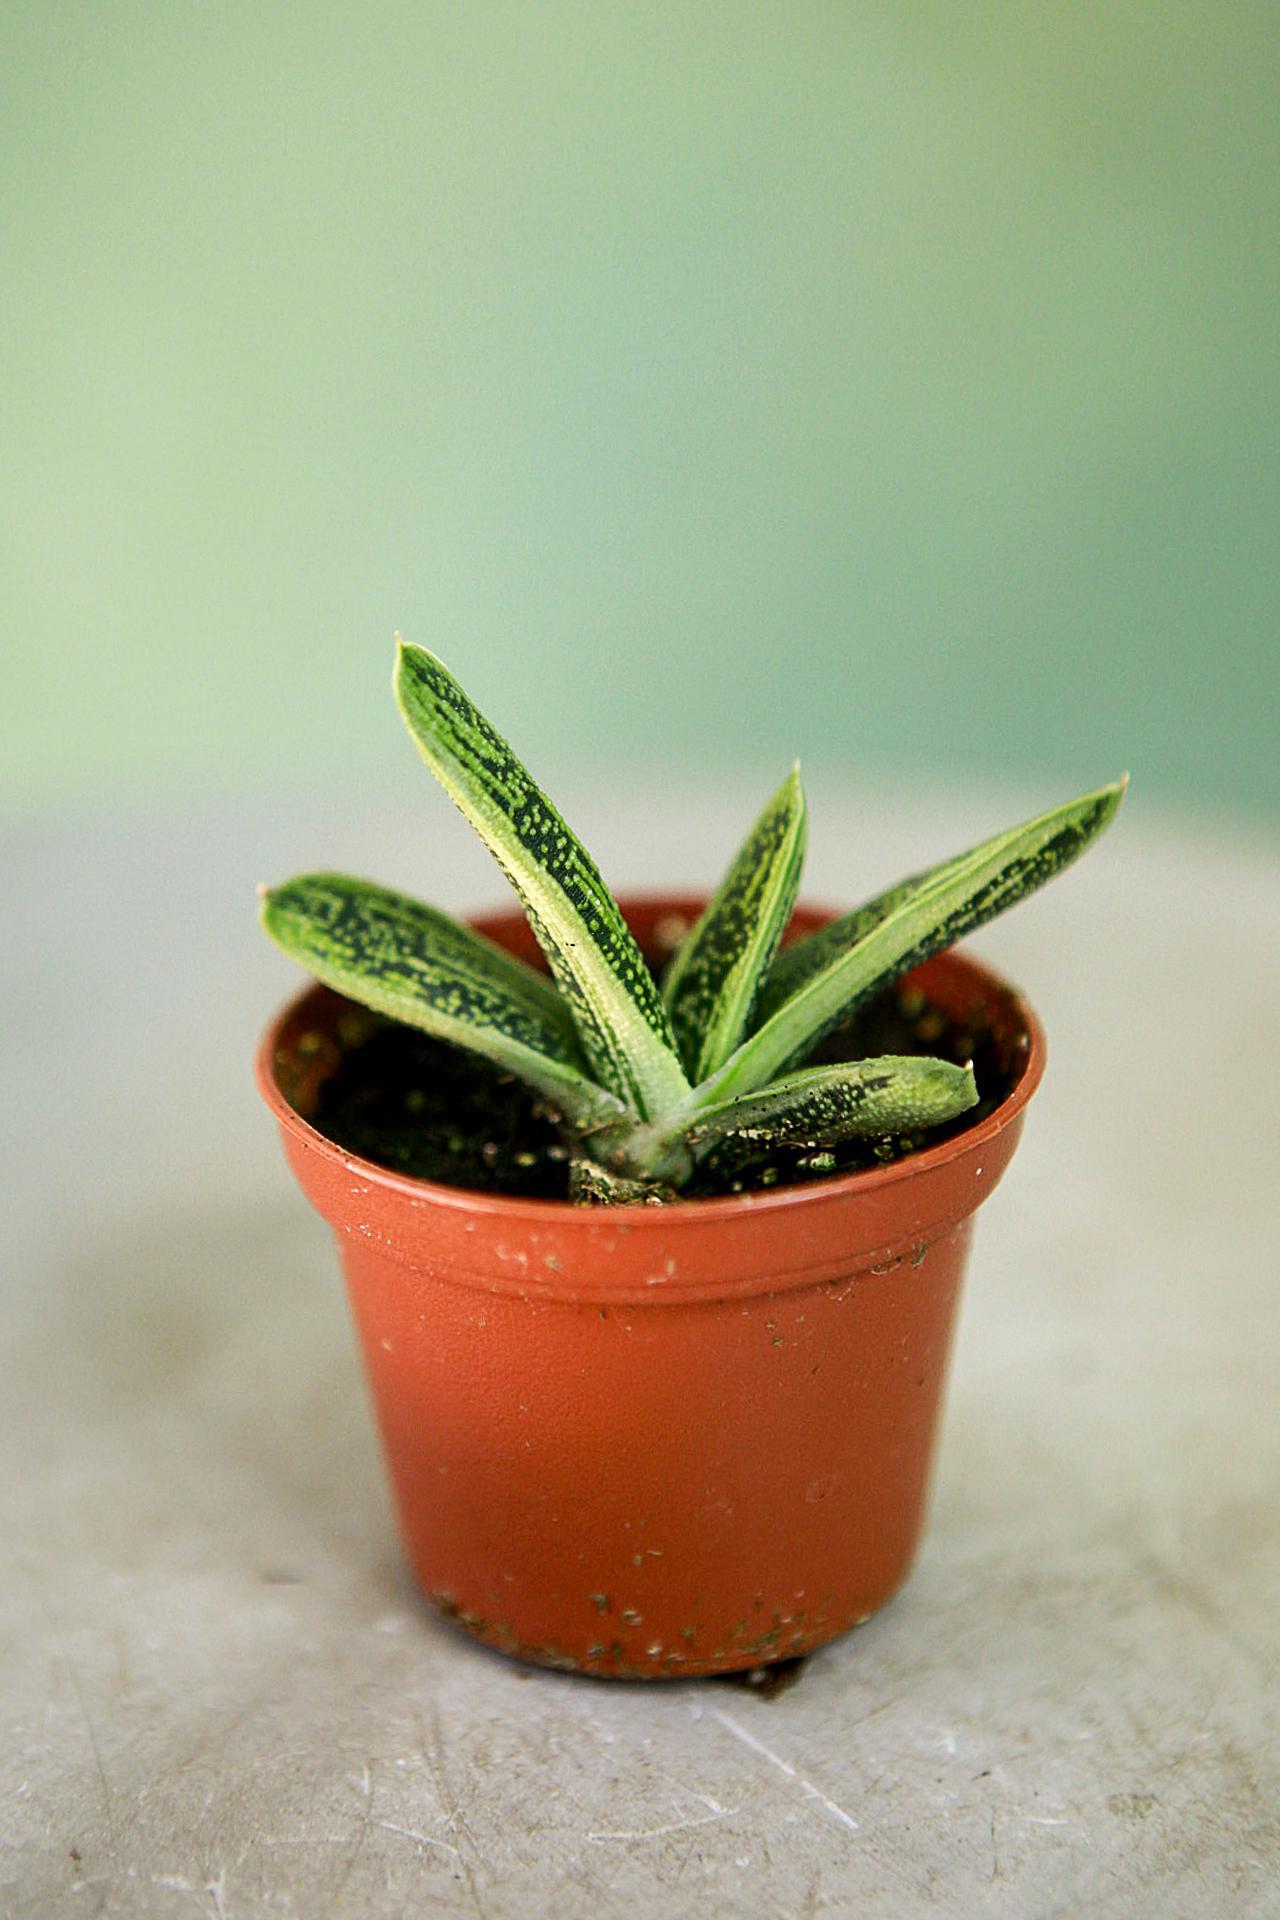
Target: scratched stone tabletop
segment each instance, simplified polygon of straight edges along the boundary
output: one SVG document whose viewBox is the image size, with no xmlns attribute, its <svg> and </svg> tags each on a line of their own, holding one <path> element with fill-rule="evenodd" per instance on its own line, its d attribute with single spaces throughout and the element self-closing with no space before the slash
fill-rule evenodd
<svg viewBox="0 0 1280 1920">
<path fill-rule="evenodd" d="M 461 823 L 417 787 L 393 808 L 296 802 L 9 827 L 0 842 L 4 899 L 0 1327 L 0 1908 L 5 1920 L 377 1920 L 458 1914 L 488 1920 L 957 1917 L 1280 1915 L 1280 1398 L 1279 853 L 1262 835 L 1163 820 L 1135 796 L 1091 858 L 974 943 L 1030 992 L 1050 1032 L 1050 1067 L 1013 1169 L 978 1220 L 926 1540 L 910 1584 L 877 1618 L 800 1667 L 773 1697 L 724 1681 L 606 1684 L 525 1669 L 469 1643 L 420 1604 L 400 1562 L 332 1245 L 288 1178 L 248 1077 L 255 1031 L 295 978 L 253 926 L 253 883 L 309 866 L 346 866 L 460 907 L 501 901 L 503 886 Z M 934 795 L 912 804 L 815 782 L 809 897 L 844 903 L 1051 800 L 1055 793 Z M 755 804 L 753 792 L 667 793 L 574 804 L 574 818 L 618 886 L 710 882 Z"/>
</svg>

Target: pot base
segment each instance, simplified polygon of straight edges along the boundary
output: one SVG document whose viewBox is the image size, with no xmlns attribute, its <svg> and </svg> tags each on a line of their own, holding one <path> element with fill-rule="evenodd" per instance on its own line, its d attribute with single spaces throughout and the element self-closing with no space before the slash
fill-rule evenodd
<svg viewBox="0 0 1280 1920">
<path fill-rule="evenodd" d="M 868 1621 L 895 1595 L 890 1592 L 875 1606 L 846 1617 L 821 1616 L 806 1626 L 792 1625 L 801 1615 L 785 1616 L 758 1636 L 742 1639 L 745 1623 L 738 1622 L 709 1652 L 698 1650 L 696 1629 L 683 1629 L 679 1648 L 653 1643 L 642 1659 L 634 1657 L 618 1640 L 593 1642 L 577 1653 L 553 1643 L 538 1644 L 522 1641 L 510 1627 L 463 1608 L 451 1594 L 424 1592 L 427 1602 L 449 1624 L 487 1647 L 524 1663 L 592 1678 L 654 1681 L 712 1677 L 751 1672 L 777 1663 L 805 1658 Z M 684 1642 L 684 1631 L 693 1636 Z"/>
</svg>

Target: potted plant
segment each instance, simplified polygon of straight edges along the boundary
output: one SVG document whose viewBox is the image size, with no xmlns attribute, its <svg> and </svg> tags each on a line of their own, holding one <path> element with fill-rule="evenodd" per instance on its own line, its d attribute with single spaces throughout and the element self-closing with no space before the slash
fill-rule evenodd
<svg viewBox="0 0 1280 1920">
<path fill-rule="evenodd" d="M 1019 995 L 952 945 L 1065 867 L 1115 815 L 1124 781 L 1083 796 L 895 885 L 840 917 L 795 907 L 807 831 L 804 797 L 795 768 L 760 813 L 713 899 L 614 900 L 590 857 L 502 738 L 434 655 L 400 644 L 394 688 L 420 754 L 498 859 L 525 911 L 463 923 L 375 884 L 333 873 L 309 874 L 262 892 L 265 930 L 320 982 L 286 1007 L 262 1039 L 257 1076 L 300 1184 L 337 1236 L 409 1560 L 432 1602 L 477 1638 L 539 1663 L 617 1676 L 687 1675 L 744 1668 L 809 1651 L 870 1615 L 904 1579 L 919 1533 L 955 1306 L 975 1209 L 1005 1171 L 1044 1063 L 1041 1030 Z"/>
</svg>

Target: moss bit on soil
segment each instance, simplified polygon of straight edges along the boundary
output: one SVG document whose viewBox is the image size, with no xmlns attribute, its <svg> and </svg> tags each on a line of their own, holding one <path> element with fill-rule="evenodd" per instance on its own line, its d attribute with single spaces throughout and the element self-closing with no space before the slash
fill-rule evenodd
<svg viewBox="0 0 1280 1920">
<path fill-rule="evenodd" d="M 363 1033 L 321 1085 L 312 1123 L 344 1149 L 401 1173 L 454 1186 L 524 1198 L 566 1200 L 569 1194 L 567 1150 L 544 1106 L 530 1088 L 479 1058 L 392 1021 L 379 1021 L 369 1033 L 366 1015 Z M 874 1141 L 851 1140 L 832 1150 L 775 1150 L 754 1163 L 706 1161 L 681 1197 L 696 1198 L 795 1185 L 886 1164 L 966 1130 L 997 1106 L 1012 1085 L 1012 1064 L 988 1028 L 954 1022 L 916 990 L 893 987 L 815 1049 L 806 1064 L 829 1064 L 883 1054 L 932 1054 L 960 1063 L 972 1059 L 980 1097 L 978 1106 L 943 1128 Z"/>
</svg>

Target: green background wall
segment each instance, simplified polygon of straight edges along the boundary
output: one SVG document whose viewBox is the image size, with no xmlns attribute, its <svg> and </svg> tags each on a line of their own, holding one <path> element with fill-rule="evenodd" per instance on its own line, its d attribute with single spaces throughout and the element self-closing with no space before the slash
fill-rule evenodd
<svg viewBox="0 0 1280 1920">
<path fill-rule="evenodd" d="M 933 777 L 1007 770 L 1054 792 L 1132 767 L 1155 798 L 1277 816 L 1280 156 L 1275 133 L 1280 7 L 1143 0 L 543 5 L 11 1 L 3 16 L 2 517 L 0 571 L 6 633 L 0 797 L 18 806 L 296 782 L 372 786 L 400 744 L 386 689 L 393 628 L 442 651 L 541 768 L 596 764 L 805 760 L 866 775 L 927 762 Z"/>
</svg>

